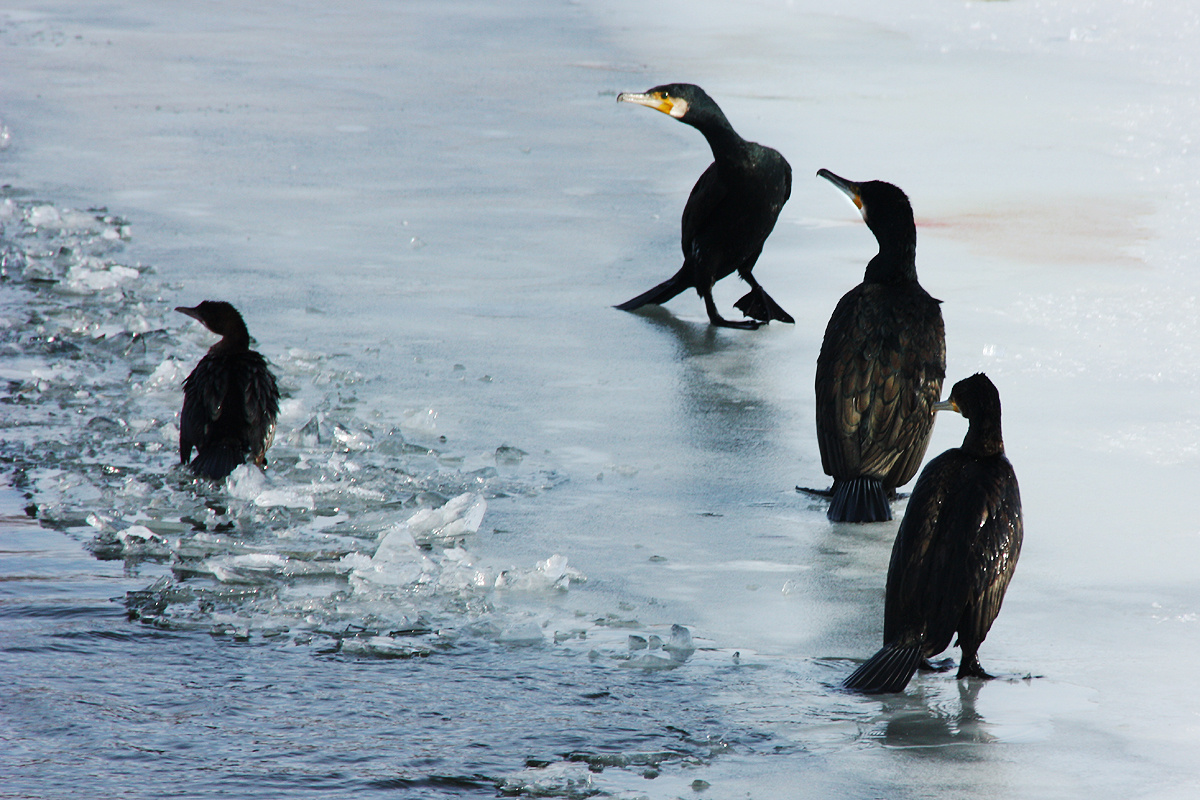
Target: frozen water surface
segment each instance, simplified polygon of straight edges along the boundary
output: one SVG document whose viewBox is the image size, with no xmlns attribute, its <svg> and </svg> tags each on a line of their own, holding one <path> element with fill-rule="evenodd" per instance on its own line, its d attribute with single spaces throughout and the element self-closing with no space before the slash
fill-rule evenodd
<svg viewBox="0 0 1200 800">
<path fill-rule="evenodd" d="M 0 354 L 3 498 L 0 773 L 9 796 L 274 797 L 333 792 L 358 796 L 877 797 L 1194 797 L 1200 706 L 1194 698 L 1200 533 L 1189 503 L 1200 476 L 1197 327 L 1197 11 L 1188 4 L 1097 2 L 729 3 L 146 3 L 71 6 L 23 0 L 0 12 Z M 818 168 L 903 186 L 917 210 L 921 282 L 945 303 L 950 381 L 985 369 L 1003 393 L 1008 449 L 1022 483 L 1028 534 L 1014 584 L 980 658 L 1002 679 L 985 684 L 923 674 L 899 697 L 869 700 L 837 692 L 837 683 L 878 645 L 884 576 L 895 525 L 835 526 L 793 485 L 823 485 L 812 422 L 812 369 L 828 313 L 874 252 L 871 236 L 841 195 L 812 176 Z M 694 295 L 637 316 L 611 309 L 677 268 L 679 211 L 710 155 L 697 131 L 615 100 L 616 93 L 679 79 L 703 84 L 744 136 L 778 147 L 795 169 L 795 189 L 755 273 L 798 323 L 751 332 L 711 330 Z M 213 337 L 170 309 L 211 297 L 235 301 L 286 392 L 268 473 L 242 469 L 220 486 L 195 481 L 175 467 L 179 384 Z M 930 453 L 958 444 L 966 424 L 940 419 Z M 740 295 L 733 281 L 717 290 L 722 309 Z"/>
</svg>

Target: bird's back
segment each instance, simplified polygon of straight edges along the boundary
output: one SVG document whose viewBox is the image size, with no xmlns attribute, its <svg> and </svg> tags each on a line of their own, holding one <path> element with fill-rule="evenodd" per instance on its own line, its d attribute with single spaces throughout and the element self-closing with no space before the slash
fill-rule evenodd
<svg viewBox="0 0 1200 800">
<path fill-rule="evenodd" d="M 928 464 L 915 485 L 894 544 L 887 580 L 884 643 L 921 643 L 925 656 L 932 656 L 947 648 L 956 630 L 967 642 L 981 643 L 997 614 L 1020 552 L 1023 528 L 1019 491 L 1013 467 L 1002 454 L 978 458 L 957 447 L 943 453 Z"/>
<path fill-rule="evenodd" d="M 784 157 L 773 149 L 747 141 L 744 151 L 737 159 L 714 161 L 706 170 L 693 188 L 683 213 L 681 243 L 685 262 L 697 275 L 697 284 L 707 281 L 709 285 L 739 270 L 747 271 L 753 267 L 791 192 L 791 169 Z"/>
<path fill-rule="evenodd" d="M 180 424 L 180 444 L 181 460 L 186 463 L 193 447 L 198 451 L 194 469 L 208 477 L 221 478 L 248 457 L 259 462 L 271 442 L 278 410 L 279 394 L 276 382 L 263 357 L 255 351 L 245 350 L 231 353 L 211 352 L 205 355 L 184 383 L 184 401 Z"/>
<path fill-rule="evenodd" d="M 824 471 L 838 480 L 866 475 L 881 478 L 888 489 L 905 484 L 917 472 L 933 427 L 933 405 L 938 402 L 945 373 L 944 327 L 938 302 L 915 282 L 898 285 L 863 283 L 842 297 L 829 321 L 817 363 L 816 400 L 818 438 Z"/>
</svg>

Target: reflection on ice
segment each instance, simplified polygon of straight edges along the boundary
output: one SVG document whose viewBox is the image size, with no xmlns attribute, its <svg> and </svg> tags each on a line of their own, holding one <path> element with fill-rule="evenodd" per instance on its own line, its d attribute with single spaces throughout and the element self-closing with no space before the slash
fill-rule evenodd
<svg viewBox="0 0 1200 800">
<path fill-rule="evenodd" d="M 905 693 L 863 702 L 860 707 L 873 709 L 869 716 L 859 721 L 861 738 L 889 747 L 907 749 L 933 748 L 984 743 L 1025 743 L 1041 741 L 1051 737 L 1054 717 L 1085 711 L 1092 707 L 1095 691 L 1030 677 L 1001 677 L 988 681 L 973 679 L 956 680 L 948 676 L 913 681 L 915 688 Z"/>
<path fill-rule="evenodd" d="M 882 703 L 879 728 L 873 727 L 864 734 L 864 738 L 876 740 L 888 746 L 908 748 L 941 747 L 948 745 L 993 741 L 994 737 L 989 731 L 985 721 L 977 712 L 975 706 L 983 682 L 975 679 L 956 681 L 951 690 L 957 693 L 953 698 L 944 691 L 945 687 L 894 696 Z"/>
</svg>

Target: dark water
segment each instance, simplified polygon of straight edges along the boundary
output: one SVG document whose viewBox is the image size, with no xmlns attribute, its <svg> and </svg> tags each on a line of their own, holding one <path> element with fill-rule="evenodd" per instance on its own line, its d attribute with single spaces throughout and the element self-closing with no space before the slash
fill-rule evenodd
<svg viewBox="0 0 1200 800">
<path fill-rule="evenodd" d="M 127 576 L 103 570 L 53 532 L 10 532 L 4 572 L 26 582 L 24 603 L 5 597 L 2 665 L 9 684 L 3 696 L 5 797 L 295 796 L 333 791 L 360 796 L 394 796 L 403 789 L 449 795 L 493 796 L 499 787 L 518 787 L 523 764 L 635 762 L 639 771 L 687 772 L 725 750 L 726 726 L 711 709 L 694 707 L 695 677 L 649 675 L 590 664 L 586 653 L 549 655 L 541 649 L 466 648 L 451 655 L 405 661 L 356 660 L 285 645 L 251 645 L 131 625 L 106 593 L 134 585 Z M 586 785 L 588 771 L 573 770 L 574 780 Z M 34 661 L 43 667 L 35 675 L 21 669 Z"/>
<path fill-rule="evenodd" d="M 357 659 L 282 643 L 242 643 L 204 633 L 166 631 L 128 622 L 120 605 L 120 592 L 140 588 L 148 576 L 126 574 L 120 562 L 97 562 L 69 537 L 15 520 L 6 520 L 4 531 L 1 668 L 8 684 L 0 700 L 4 746 L 0 761 L 5 797 L 271 797 L 337 793 L 347 796 L 489 796 L 539 781 L 555 796 L 583 796 L 593 769 L 631 769 L 638 773 L 686 775 L 730 748 L 729 739 L 748 740 L 713 709 L 697 703 L 698 682 L 735 672 L 733 665 L 709 666 L 697 673 L 649 674 L 591 660 L 586 651 L 548 653 L 545 647 L 466 646 L 436 657 L 404 660 Z M 521 773 L 526 764 L 567 766 L 559 782 Z"/>
</svg>

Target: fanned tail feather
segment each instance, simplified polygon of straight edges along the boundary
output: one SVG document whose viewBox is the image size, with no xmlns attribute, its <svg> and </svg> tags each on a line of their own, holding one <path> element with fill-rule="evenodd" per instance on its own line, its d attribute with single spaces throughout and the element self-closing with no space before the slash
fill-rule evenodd
<svg viewBox="0 0 1200 800">
<path fill-rule="evenodd" d="M 190 469 L 195 475 L 221 481 L 232 472 L 236 467 L 245 462 L 244 450 L 238 443 L 230 441 L 222 441 L 207 445 L 199 449 L 196 456 L 190 464 Z"/>
<path fill-rule="evenodd" d="M 762 322 L 774 320 L 786 323 L 794 324 L 794 318 L 781 308 L 760 286 L 756 286 L 733 305 L 747 317 Z"/>
<path fill-rule="evenodd" d="M 924 659 L 919 646 L 909 646 L 887 645 L 879 651 L 850 675 L 842 684 L 845 688 L 868 694 L 895 693 L 902 692 Z"/>
<path fill-rule="evenodd" d="M 644 293 L 624 303 L 614 306 L 619 310 L 632 311 L 648 304 L 663 304 L 690 287 L 690 283 L 683 278 L 680 272 Z"/>
<path fill-rule="evenodd" d="M 892 520 L 892 515 L 889 501 L 880 478 L 861 476 L 853 479 L 835 479 L 832 497 L 827 515 L 830 520 L 836 522 L 874 522 Z"/>
</svg>

